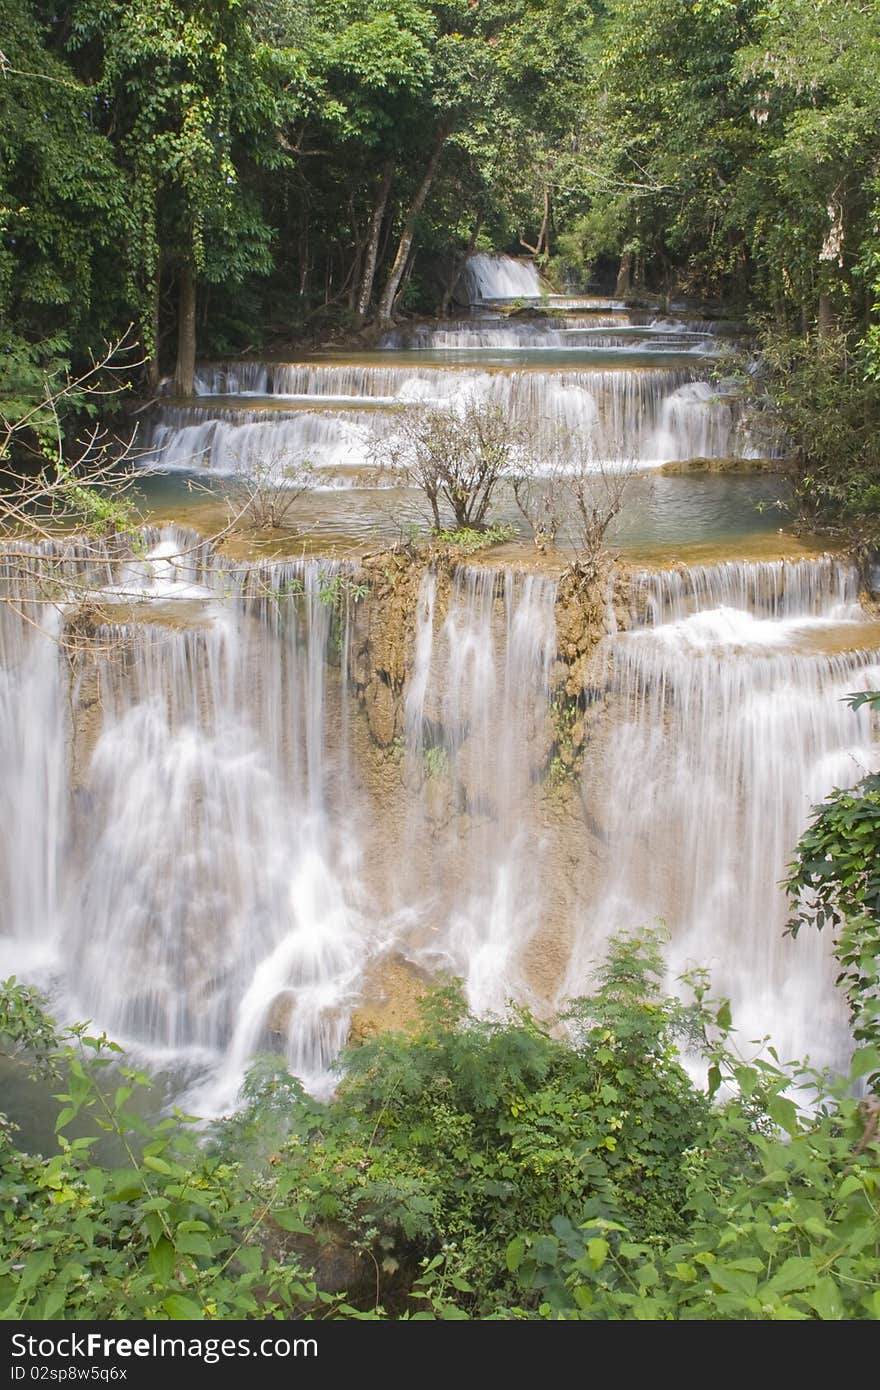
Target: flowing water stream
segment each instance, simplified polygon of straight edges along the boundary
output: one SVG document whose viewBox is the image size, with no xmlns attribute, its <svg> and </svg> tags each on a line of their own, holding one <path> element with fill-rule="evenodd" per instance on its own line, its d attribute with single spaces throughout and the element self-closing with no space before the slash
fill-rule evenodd
<svg viewBox="0 0 880 1390">
<path fill-rule="evenodd" d="M 364 592 L 355 564 L 326 558 L 234 562 L 182 527 L 149 528 L 131 553 L 68 541 L 5 557 L 0 608 L 0 962 L 4 971 L 38 980 L 68 1017 L 86 1017 L 172 1074 L 204 1113 L 231 1107 L 250 1057 L 277 1050 L 314 1091 L 326 1091 L 355 1008 L 392 958 L 419 972 L 454 971 L 476 1011 L 501 1011 L 512 998 L 546 1011 L 582 990 L 610 932 L 664 919 L 670 934 L 670 975 L 692 962 L 710 965 L 746 1036 L 770 1032 L 781 1050 L 836 1063 L 848 1041 L 825 942 L 809 932 L 795 943 L 782 936 L 786 905 L 777 886 L 813 802 L 880 765 L 870 711 L 851 712 L 841 697 L 880 684 L 880 630 L 860 605 L 856 572 L 835 557 L 647 569 L 605 596 L 601 632 L 563 709 L 560 682 L 566 671 L 557 576 L 514 564 L 462 564 L 452 573 L 423 567 L 392 601 Z M 748 452 L 734 405 L 706 376 L 707 323 L 642 325 L 609 311 L 599 318 L 603 346 L 574 346 L 561 367 L 546 336 L 590 337 L 583 306 L 550 325 L 473 319 L 403 332 L 366 360 L 204 365 L 197 405 L 163 405 L 151 439 L 163 468 L 241 469 L 310 440 L 328 474 L 358 467 L 414 400 L 452 400 L 463 385 L 498 395 L 511 410 L 592 432 L 602 457 L 677 458 Z M 77 644 L 70 641 L 75 576 L 92 591 L 93 619 Z M 472 267 L 483 301 L 499 298 L 495 269 L 516 278 L 529 267 Z M 578 721 L 580 755 L 561 767 L 559 719 Z M 626 364 L 634 332 L 656 339 L 648 366 Z M 460 350 L 488 360 L 447 365 L 435 359 Z M 511 368 L 491 356 L 510 348 L 526 360 Z M 388 732 L 376 736 L 375 709 L 387 710 Z"/>
</svg>

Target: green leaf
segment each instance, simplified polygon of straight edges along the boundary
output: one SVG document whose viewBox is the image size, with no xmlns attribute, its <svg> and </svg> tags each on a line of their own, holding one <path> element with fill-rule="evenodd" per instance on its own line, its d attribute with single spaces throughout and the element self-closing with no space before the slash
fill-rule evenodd
<svg viewBox="0 0 880 1390">
<path fill-rule="evenodd" d="M 41 1320 L 54 1320 L 64 1308 L 67 1297 L 67 1290 L 63 1288 L 55 1288 L 48 1293 L 40 1310 Z"/>
<path fill-rule="evenodd" d="M 814 1289 L 805 1296 L 805 1301 L 809 1303 L 823 1320 L 840 1320 L 844 1315 L 844 1309 L 839 1289 L 834 1279 L 829 1276 L 825 1276 L 819 1280 Z"/>
<path fill-rule="evenodd" d="M 191 1299 L 179 1294 L 173 1294 L 163 1300 L 161 1307 L 168 1313 L 170 1318 L 176 1320 L 202 1320 L 203 1312 L 200 1306 Z"/>
<path fill-rule="evenodd" d="M 757 1274 L 737 1268 L 733 1265 L 716 1262 L 711 1268 L 710 1277 L 714 1286 L 726 1292 L 737 1295 L 743 1298 L 749 1298 L 754 1295 L 757 1287 Z"/>
<path fill-rule="evenodd" d="M 236 1254 L 236 1260 L 245 1272 L 253 1274 L 259 1273 L 262 1268 L 263 1253 L 259 1246 L 250 1245 L 241 1247 Z"/>
<path fill-rule="evenodd" d="M 524 1236 L 518 1236 L 509 1242 L 506 1252 L 506 1264 L 509 1271 L 513 1274 L 520 1267 L 525 1253 L 526 1243 Z"/>
<path fill-rule="evenodd" d="M 773 1122 L 792 1136 L 799 1134 L 799 1124 L 797 1107 L 793 1101 L 785 1096 L 778 1095 L 771 1098 L 768 1104 L 768 1113 Z"/>
<path fill-rule="evenodd" d="M 278 1209 L 271 1212 L 271 1218 L 278 1227 L 285 1231 L 301 1234 L 309 1233 L 310 1228 L 304 1221 L 299 1211 L 292 1209 Z"/>
<path fill-rule="evenodd" d="M 474 1293 L 474 1287 L 470 1284 L 459 1275 L 454 1274 L 450 1276 L 450 1282 L 455 1289 L 461 1292 L 470 1294 Z"/>
<path fill-rule="evenodd" d="M 835 1195 L 837 1200 L 840 1201 L 850 1196 L 854 1193 L 863 1191 L 863 1184 L 861 1178 L 853 1174 L 851 1174 L 844 1178 Z"/>
<path fill-rule="evenodd" d="M 173 1273 L 176 1261 L 176 1254 L 174 1245 L 163 1235 L 150 1250 L 147 1261 L 149 1269 L 159 1283 L 164 1285 L 168 1283 Z"/>
<path fill-rule="evenodd" d="M 793 1255 L 787 1259 L 769 1282 L 769 1287 L 774 1293 L 779 1294 L 797 1291 L 814 1287 L 818 1278 L 818 1270 L 813 1261 L 808 1258 Z"/>
<path fill-rule="evenodd" d="M 594 1271 L 598 1271 L 604 1264 L 607 1258 L 610 1248 L 608 1241 L 600 1237 L 590 1239 L 587 1245 L 587 1256 Z"/>
<path fill-rule="evenodd" d="M 176 1235 L 175 1246 L 178 1252 L 191 1255 L 210 1257 L 214 1252 L 210 1243 L 205 1236 L 197 1233 L 185 1233 Z"/>
<path fill-rule="evenodd" d="M 559 1243 L 555 1237 L 542 1235 L 533 1240 L 531 1247 L 531 1253 L 536 1262 L 540 1265 L 547 1266 L 555 1265 L 559 1251 Z"/>
<path fill-rule="evenodd" d="M 41 1281 L 53 1266 L 53 1252 L 49 1250 L 42 1250 L 27 1257 L 19 1282 L 19 1291 L 23 1292 L 32 1288 Z"/>
<path fill-rule="evenodd" d="M 880 1070 L 880 1048 L 873 1046 L 858 1048 L 854 1053 L 851 1064 L 850 1081 L 856 1081 L 868 1074 Z"/>
<path fill-rule="evenodd" d="M 173 1170 L 170 1164 L 154 1155 L 144 1155 L 143 1160 L 144 1166 L 152 1171 L 164 1176 L 172 1176 Z"/>
</svg>

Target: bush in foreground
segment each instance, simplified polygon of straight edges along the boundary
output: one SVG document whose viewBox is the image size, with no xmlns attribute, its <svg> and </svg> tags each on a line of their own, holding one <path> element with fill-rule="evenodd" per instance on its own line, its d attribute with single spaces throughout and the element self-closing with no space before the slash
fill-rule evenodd
<svg viewBox="0 0 880 1390">
<path fill-rule="evenodd" d="M 13 981 L 4 986 L 0 1019 L 5 1047 L 58 1087 L 58 1153 L 45 1157 L 20 1150 L 7 1123 L 0 1153 L 0 1307 L 6 1318 L 373 1318 L 870 1318 L 880 1316 L 880 1151 L 848 1086 L 831 1087 L 807 1068 L 780 1066 L 774 1056 L 742 1061 L 731 1046 L 729 1009 L 710 1006 L 702 977 L 691 979 L 696 1001 L 689 1007 L 660 993 L 658 940 L 646 933 L 615 939 L 592 996 L 574 1004 L 556 1037 L 525 1013 L 494 1024 L 470 1018 L 454 986 L 430 995 L 418 1035 L 381 1037 L 346 1055 L 338 1095 L 328 1106 L 312 1100 L 280 1066 L 265 1060 L 251 1072 L 242 1111 L 205 1133 L 180 1113 L 148 1125 L 135 1106 L 147 1078 L 124 1066 L 117 1047 L 78 1028 L 59 1036 L 36 995 Z M 705 1062 L 714 1102 L 688 1078 L 677 1052 L 682 1043 Z M 850 1083 L 877 1069 L 876 1047 L 856 1051 Z M 99 1142 L 120 1155 L 105 1166 L 94 1157 Z M 806 1087 L 812 1107 L 804 1114 L 790 1095 Z M 68 1139 L 69 1126 L 88 1134 Z"/>
</svg>

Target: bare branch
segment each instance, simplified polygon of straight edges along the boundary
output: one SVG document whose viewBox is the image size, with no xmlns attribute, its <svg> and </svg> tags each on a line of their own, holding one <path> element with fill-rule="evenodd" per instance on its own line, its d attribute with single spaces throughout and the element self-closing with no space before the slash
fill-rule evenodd
<svg viewBox="0 0 880 1390">
<path fill-rule="evenodd" d="M 390 455 L 380 463 L 426 495 L 435 531 L 443 530 L 442 507 L 449 507 L 458 529 L 485 529 L 498 485 L 522 466 L 522 456 L 530 441 L 525 427 L 510 417 L 495 399 L 470 395 L 447 405 L 429 405 L 402 412 Z"/>
</svg>

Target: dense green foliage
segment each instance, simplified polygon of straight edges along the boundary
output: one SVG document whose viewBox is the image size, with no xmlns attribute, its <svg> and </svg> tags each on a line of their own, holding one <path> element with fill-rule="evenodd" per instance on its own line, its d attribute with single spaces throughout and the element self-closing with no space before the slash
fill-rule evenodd
<svg viewBox="0 0 880 1390">
<path fill-rule="evenodd" d="M 768 324 L 763 335 L 760 372 L 743 382 L 751 403 L 754 434 L 766 447 L 789 454 L 794 468 L 794 499 L 799 515 L 807 524 L 843 528 L 855 545 L 877 543 L 880 527 L 880 392 L 869 370 L 864 347 L 855 346 L 841 329 L 821 335 L 787 336 Z"/>
<path fill-rule="evenodd" d="M 525 1013 L 493 1024 L 471 1018 L 454 986 L 429 995 L 416 1036 L 387 1035 L 347 1052 L 336 1099 L 317 1103 L 271 1058 L 253 1068 L 240 1113 L 203 1133 L 179 1113 L 150 1125 L 137 1098 L 147 1078 L 125 1066 L 114 1045 L 74 1028 L 60 1038 L 34 994 L 11 980 L 3 987 L 0 1029 L 4 1049 L 58 1087 L 58 1153 L 44 1157 L 20 1150 L 7 1123 L 0 1144 L 0 1302 L 5 1317 L 146 1317 L 667 1318 L 855 1318 L 880 1316 L 880 1168 L 857 1101 L 804 1068 L 779 1066 L 774 1057 L 741 1059 L 733 1045 L 729 1007 L 711 1005 L 703 976 L 691 977 L 689 1007 L 659 992 L 660 943 L 645 933 L 614 940 L 592 996 L 573 1005 L 563 1033 L 549 1032 Z M 709 1099 L 682 1068 L 676 1038 L 708 1069 Z M 878 1067 L 877 1047 L 863 1047 L 853 1057 L 852 1081 Z M 801 1112 L 789 1092 L 804 1087 L 814 1103 Z"/>
<path fill-rule="evenodd" d="M 541 219 L 544 202 L 543 160 L 570 125 L 570 101 L 583 79 L 585 55 L 580 38 L 592 23 L 592 8 L 581 0 L 516 0 L 515 4 L 458 0 L 309 0 L 149 0 L 134 6 L 111 0 L 10 3 L 2 8 L 0 179 L 0 310 L 14 332 L 30 342 L 64 332 L 74 353 L 137 322 L 147 357 L 174 335 L 175 301 L 190 276 L 198 281 L 199 337 L 207 348 L 260 340 L 264 305 L 274 304 L 274 328 L 286 338 L 325 310 L 361 318 L 373 305 L 388 314 L 414 272 L 411 245 L 441 254 L 439 276 L 425 292 L 436 301 L 481 227 L 502 244 Z M 437 153 L 426 187 L 426 153 Z"/>
<path fill-rule="evenodd" d="M 785 885 L 794 908 L 788 929 L 794 937 L 804 924 L 819 930 L 829 927 L 835 936 L 835 954 L 842 969 L 837 982 L 845 991 L 850 1007 L 855 1039 L 880 1046 L 880 776 L 871 773 L 850 789 L 835 790 L 820 807 L 814 807 L 812 821 L 802 836 Z M 848 697 L 854 709 L 866 704 L 880 710 L 880 692 L 865 691 Z M 880 1084 L 880 1074 L 872 1079 Z"/>
<path fill-rule="evenodd" d="M 258 341 L 266 306 L 274 305 L 272 329 L 283 335 L 347 312 L 355 320 L 382 303 L 396 267 L 392 297 L 434 308 L 452 285 L 468 246 L 530 247 L 587 277 L 600 254 L 627 258 L 633 285 L 731 295 L 769 309 L 796 329 L 835 314 L 860 327 L 871 373 L 877 376 L 878 202 L 880 20 L 875 7 L 848 0 L 792 0 L 767 5 L 748 0 L 368 0 L 146 0 L 135 7 L 113 0 L 2 1 L 0 307 L 12 330 L 32 342 L 62 332 L 75 350 L 138 321 L 148 353 L 157 331 L 173 343 L 174 299 L 184 270 L 198 276 L 199 335 L 206 348 Z M 438 159 L 423 190 L 432 151 Z"/>
<path fill-rule="evenodd" d="M 798 328 L 814 321 L 823 309 L 864 316 L 876 298 L 878 216 L 876 174 L 880 142 L 880 17 L 875 6 L 841 0 L 610 0 L 594 69 L 594 167 L 589 171 L 590 209 L 568 229 L 565 246 L 572 258 L 588 261 L 600 250 L 632 252 L 640 273 L 696 290 L 731 294 L 766 306 Z"/>
</svg>

